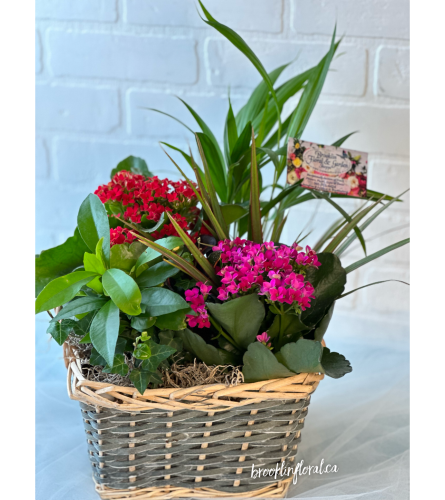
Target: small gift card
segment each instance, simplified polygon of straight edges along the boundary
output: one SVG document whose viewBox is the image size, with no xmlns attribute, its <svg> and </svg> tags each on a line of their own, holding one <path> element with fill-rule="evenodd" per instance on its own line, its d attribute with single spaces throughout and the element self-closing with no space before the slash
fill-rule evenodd
<svg viewBox="0 0 445 500">
<path fill-rule="evenodd" d="M 358 197 L 366 197 L 368 154 L 339 147 L 321 145 L 289 137 L 287 156 L 287 163 L 288 169 L 287 178 L 288 184 L 293 184 L 303 178 L 302 187 L 328 192 Z"/>
</svg>

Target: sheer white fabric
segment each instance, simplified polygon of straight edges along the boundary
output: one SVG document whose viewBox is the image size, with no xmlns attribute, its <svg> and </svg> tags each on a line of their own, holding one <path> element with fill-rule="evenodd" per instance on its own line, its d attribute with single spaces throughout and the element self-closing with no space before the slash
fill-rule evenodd
<svg viewBox="0 0 445 500">
<path fill-rule="evenodd" d="M 408 488 L 409 458 L 409 356 L 407 340 L 376 340 L 375 331 L 360 332 L 360 340 L 343 334 L 338 319 L 329 330 L 327 341 L 330 348 L 343 354 L 351 361 L 353 372 L 338 380 L 327 377 L 320 384 L 312 399 L 297 456 L 298 461 L 304 460 L 304 465 L 318 465 L 323 458 L 325 464 L 337 465 L 338 473 L 299 476 L 297 484 L 290 489 L 289 497 L 301 499 L 334 500 L 406 500 L 409 496 Z M 92 481 L 84 431 L 78 403 L 70 400 L 66 392 L 66 378 L 61 349 L 45 335 L 45 317 L 37 322 L 36 372 L 36 500 L 98 500 Z M 388 326 L 388 337 L 392 329 Z"/>
</svg>

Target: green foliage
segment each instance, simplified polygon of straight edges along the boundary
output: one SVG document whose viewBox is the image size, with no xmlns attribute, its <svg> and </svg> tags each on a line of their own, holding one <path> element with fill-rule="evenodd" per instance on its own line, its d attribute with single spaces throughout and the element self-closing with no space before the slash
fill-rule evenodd
<svg viewBox="0 0 445 500">
<path fill-rule="evenodd" d="M 237 365 L 238 357 L 232 353 L 225 350 L 216 348 L 212 345 L 206 343 L 202 337 L 188 329 L 177 332 L 179 337 L 183 342 L 184 348 L 194 356 L 208 365 L 224 365 L 228 364 L 233 365 Z"/>
<path fill-rule="evenodd" d="M 255 340 L 259 328 L 265 316 L 265 310 L 264 306 L 256 294 L 251 294 L 221 304 L 207 303 L 207 307 L 211 315 L 228 334 L 235 340 L 236 344 L 245 349 Z"/>
<path fill-rule="evenodd" d="M 321 362 L 323 350 L 323 347 L 320 342 L 312 340 L 300 339 L 296 342 L 292 342 L 287 344 L 281 348 L 280 352 L 276 354 L 277 359 L 289 369 L 296 373 L 314 373 L 323 372 L 323 368 Z"/>
<path fill-rule="evenodd" d="M 314 294 L 316 298 L 311 301 L 311 307 L 302 312 L 301 319 L 305 325 L 314 326 L 322 319 L 334 301 L 343 293 L 346 282 L 346 270 L 342 267 L 338 257 L 330 253 L 319 253 L 318 258 L 321 263 L 320 268 L 309 268 L 306 277 L 309 282 L 314 286 L 315 290 Z"/>
<path fill-rule="evenodd" d="M 142 370 L 151 372 L 155 372 L 161 362 L 165 360 L 170 356 L 176 352 L 176 350 L 174 347 L 167 345 L 161 345 L 151 341 L 149 343 L 151 351 L 151 356 L 143 361 L 141 366 Z"/>
<path fill-rule="evenodd" d="M 189 306 L 185 300 L 179 295 L 170 290 L 163 288 L 150 288 L 142 290 L 142 304 L 145 313 L 154 317 L 160 316 L 184 309 L 189 309 Z"/>
<path fill-rule="evenodd" d="M 346 374 L 352 372 L 352 368 L 349 361 L 345 359 L 343 355 L 335 352 L 331 352 L 327 347 L 324 347 L 323 350 L 322 360 L 321 361 L 325 374 L 333 378 L 341 378 Z"/>
<path fill-rule="evenodd" d="M 137 174 L 143 175 L 147 177 L 152 177 L 153 175 L 148 169 L 147 163 L 142 159 L 134 156 L 130 156 L 120 162 L 115 168 L 111 170 L 110 178 L 113 178 L 115 174 L 123 170 L 131 172 Z"/>
<path fill-rule="evenodd" d="M 97 243 L 103 238 L 102 243 L 102 248 L 106 266 L 109 267 L 110 263 L 110 234 L 108 216 L 104 206 L 98 197 L 93 194 L 89 194 L 87 198 L 83 202 L 79 210 L 77 221 L 80 234 L 82 238 L 91 251 L 95 252 Z"/>
<path fill-rule="evenodd" d="M 245 382 L 249 383 L 266 380 L 289 377 L 290 376 L 296 375 L 277 360 L 277 359 L 267 347 L 258 342 L 250 344 L 247 351 L 244 355 L 243 360 L 243 373 Z"/>
<path fill-rule="evenodd" d="M 116 374 L 123 376 L 127 375 L 129 368 L 125 361 L 125 356 L 122 354 L 116 354 L 114 358 L 113 365 L 110 367 L 106 367 L 101 370 L 105 373 L 109 373 Z"/>
<path fill-rule="evenodd" d="M 69 319 L 65 319 L 61 321 L 57 321 L 53 320 L 51 321 L 47 330 L 47 334 L 48 332 L 60 346 L 63 344 L 71 332 L 76 331 L 77 322 Z"/>
<path fill-rule="evenodd" d="M 93 345 L 99 354 L 105 359 L 107 364 L 111 366 L 113 363 L 116 345 L 118 337 L 120 321 L 119 320 L 119 309 L 111 299 L 96 313 L 90 328 L 90 337 Z"/>
<path fill-rule="evenodd" d="M 78 271 L 56 279 L 47 284 L 37 297 L 35 305 L 35 310 L 36 314 L 45 311 L 58 307 L 73 299 L 83 286 L 89 283 L 98 274 L 96 273 L 84 271 Z"/>
<path fill-rule="evenodd" d="M 142 243 L 135 241 L 130 244 L 126 243 L 113 245 L 110 250 L 110 254 L 111 268 L 115 268 L 130 273 L 133 268 L 140 257 L 146 248 Z"/>
<path fill-rule="evenodd" d="M 157 318 L 153 317 L 148 314 L 140 314 L 140 315 L 132 317 L 131 320 L 131 327 L 140 332 L 146 331 L 153 326 L 156 322 Z"/>
<path fill-rule="evenodd" d="M 35 294 L 38 295 L 49 282 L 61 276 L 68 274 L 78 267 L 82 266 L 84 253 L 88 251 L 89 249 L 81 237 L 78 228 L 75 229 L 74 236 L 70 237 L 62 244 L 53 248 L 43 251 L 36 257 L 35 264 Z"/>
<path fill-rule="evenodd" d="M 136 278 L 136 282 L 140 288 L 147 288 L 151 287 L 156 286 L 165 282 L 169 278 L 175 276 L 179 271 L 179 269 L 166 262 L 160 262 L 150 267 L 144 271 Z"/>
<path fill-rule="evenodd" d="M 119 269 L 108 269 L 102 277 L 102 281 L 104 289 L 119 309 L 128 314 L 136 316 L 142 312 L 140 306 L 142 297 L 138 286 L 133 278 L 132 278 L 123 271 Z"/>
<path fill-rule="evenodd" d="M 162 330 L 182 330 L 186 328 L 185 316 L 189 311 L 182 309 L 168 314 L 165 314 L 158 317 L 156 321 L 156 327 Z"/>
</svg>

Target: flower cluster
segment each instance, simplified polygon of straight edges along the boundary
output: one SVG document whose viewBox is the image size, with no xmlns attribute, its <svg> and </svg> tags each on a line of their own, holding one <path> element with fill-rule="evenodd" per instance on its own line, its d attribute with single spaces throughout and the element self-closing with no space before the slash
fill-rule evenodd
<svg viewBox="0 0 445 500">
<path fill-rule="evenodd" d="M 208 315 L 207 311 L 205 307 L 205 302 L 206 298 L 212 287 L 205 284 L 199 281 L 196 285 L 200 288 L 194 288 L 190 290 L 185 290 L 185 297 L 187 302 L 190 302 L 190 307 L 198 314 L 197 316 L 191 315 L 186 315 L 187 321 L 190 327 L 198 326 L 198 328 L 209 328 L 210 324 Z"/>
<path fill-rule="evenodd" d="M 218 298 L 224 301 L 236 296 L 256 292 L 260 295 L 265 295 L 269 301 L 289 304 L 300 310 L 304 310 L 310 306 L 310 300 L 314 298 L 312 285 L 304 279 L 305 270 L 309 266 L 320 266 L 316 253 L 307 246 L 305 252 L 295 244 L 290 247 L 283 245 L 276 247 L 272 241 L 260 244 L 237 238 L 233 241 L 227 240 L 221 241 L 212 250 L 220 252 L 222 266 L 218 273 L 221 277 L 222 286 L 218 288 Z"/>
<path fill-rule="evenodd" d="M 271 348 L 270 336 L 266 333 L 268 332 L 263 332 L 263 333 L 256 336 L 257 341 L 261 343 L 266 346 L 266 347 Z"/>
<path fill-rule="evenodd" d="M 127 221 L 138 224 L 155 223 L 159 221 L 165 212 L 170 212 L 181 228 L 188 230 L 196 221 L 199 210 L 196 206 L 198 201 L 196 195 L 186 181 L 180 180 L 176 182 L 168 179 L 160 179 L 156 176 L 148 177 L 123 170 L 115 174 L 109 183 L 98 187 L 95 193 L 103 203 L 113 203 L 115 210 L 121 210 L 117 216 Z M 151 234 L 156 239 L 177 234 L 172 224 L 165 223 L 160 229 Z"/>
<path fill-rule="evenodd" d="M 123 228 L 119 226 L 118 227 L 110 229 L 110 248 L 116 244 L 130 243 L 137 238 L 131 234 L 129 229 Z"/>
</svg>

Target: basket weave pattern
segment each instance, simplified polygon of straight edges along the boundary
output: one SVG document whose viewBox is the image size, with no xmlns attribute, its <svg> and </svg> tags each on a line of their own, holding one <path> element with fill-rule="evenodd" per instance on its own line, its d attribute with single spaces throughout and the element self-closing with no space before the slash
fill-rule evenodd
<svg viewBox="0 0 445 500">
<path fill-rule="evenodd" d="M 252 466 L 270 469 L 284 461 L 287 467 L 293 465 L 310 397 L 323 377 L 323 374 L 301 374 L 287 378 L 226 387 L 224 383 L 183 389 L 147 389 L 143 396 L 134 388 L 89 381 L 83 378 L 76 353 L 65 347 L 65 359 L 68 370 L 68 391 L 71 398 L 80 401 L 88 443 L 88 448 L 97 492 L 105 499 L 202 497 L 283 497 L 292 478 L 278 480 L 273 477 L 251 477 Z"/>
</svg>

